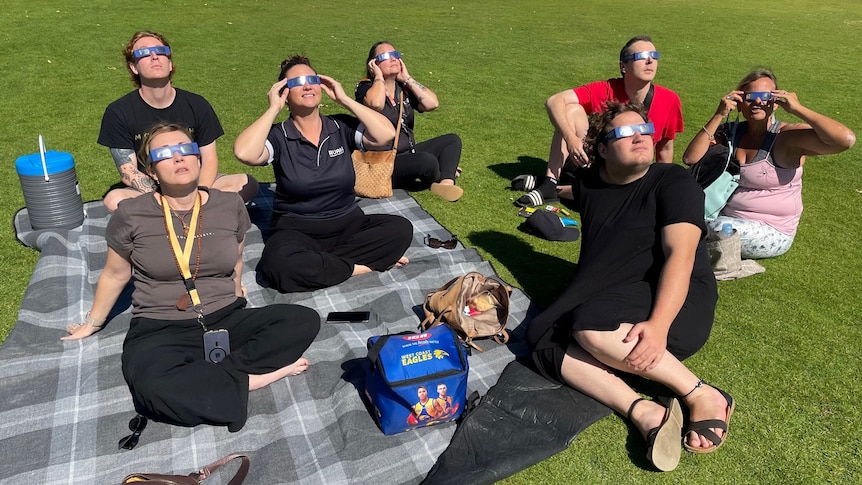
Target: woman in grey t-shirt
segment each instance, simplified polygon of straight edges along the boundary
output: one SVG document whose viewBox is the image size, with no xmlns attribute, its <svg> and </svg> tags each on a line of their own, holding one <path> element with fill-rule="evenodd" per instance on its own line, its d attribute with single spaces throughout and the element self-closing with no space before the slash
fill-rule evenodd
<svg viewBox="0 0 862 485">
<path fill-rule="evenodd" d="M 243 242 L 251 222 L 239 195 L 198 187 L 201 166 L 199 149 L 183 126 L 160 123 L 148 133 L 139 160 L 147 160 L 147 170 L 160 187 L 155 193 L 121 202 L 107 226 L 108 253 L 91 308 L 82 323 L 68 325 L 66 339 L 81 339 L 97 332 L 134 274 L 133 313 L 122 356 L 122 370 L 139 414 L 158 421 L 185 426 L 203 424 L 226 425 L 231 432 L 241 429 L 247 418 L 248 392 L 304 371 L 309 363 L 302 355 L 319 331 L 320 319 L 316 311 L 298 305 L 278 305 L 246 310 L 241 283 Z"/>
</svg>

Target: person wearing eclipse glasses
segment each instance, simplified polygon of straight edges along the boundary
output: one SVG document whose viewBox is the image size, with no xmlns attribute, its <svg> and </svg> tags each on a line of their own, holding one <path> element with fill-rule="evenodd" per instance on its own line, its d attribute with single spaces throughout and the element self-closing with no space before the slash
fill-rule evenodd
<svg viewBox="0 0 862 485">
<path fill-rule="evenodd" d="M 251 224 L 246 208 L 237 195 L 201 186 L 201 150 L 184 125 L 158 124 L 144 136 L 138 159 L 146 162 L 147 174 L 159 184 L 154 192 L 124 201 L 110 219 L 106 230 L 107 260 L 100 276 L 91 307 L 83 322 L 68 325 L 65 340 L 86 338 L 100 330 L 129 281 L 133 279 L 132 316 L 123 346 L 122 370 L 138 413 L 147 418 L 180 426 L 204 424 L 227 426 L 229 431 L 238 431 L 247 420 L 248 392 L 304 371 L 310 364 L 302 355 L 320 330 L 320 318 L 316 310 L 286 303 L 247 310 L 241 281 L 245 235 Z M 127 441 L 121 447 L 134 447 L 134 443 Z"/>
<path fill-rule="evenodd" d="M 357 204 L 354 190 L 355 176 L 351 155 L 355 149 L 383 149 L 392 144 L 395 132 L 393 125 L 381 114 L 348 97 L 338 80 L 315 72 L 306 56 L 296 55 L 282 62 L 278 80 L 268 91 L 269 106 L 263 114 L 237 137 L 234 147 L 235 156 L 242 162 L 251 165 L 273 164 L 277 184 L 270 227 L 271 234 L 265 245 L 257 270 L 271 286 L 282 292 L 309 291 L 338 284 L 353 276 L 405 264 L 409 261 L 404 255 L 412 240 L 412 223 L 403 217 L 387 214 L 365 214 Z M 323 93 L 353 114 L 320 115 L 320 106 Z M 283 122 L 275 122 L 286 104 L 291 115 Z"/>
<path fill-rule="evenodd" d="M 455 180 L 460 174 L 459 164 L 461 155 L 462 142 L 458 134 L 450 133 L 417 143 L 414 134 L 415 113 L 433 111 L 440 105 L 436 93 L 410 76 L 401 54 L 388 41 L 379 41 L 370 48 L 366 64 L 367 78 L 360 81 L 355 88 L 355 99 L 387 117 L 393 126 L 398 126 L 399 112 L 402 119 L 401 128 L 402 134 L 399 138 L 392 179 L 394 188 L 413 190 L 430 188 L 431 192 L 450 202 L 457 201 L 463 194 L 463 189 L 455 185 Z"/>
<path fill-rule="evenodd" d="M 707 342 L 713 323 L 718 291 L 706 248 L 706 228 L 703 216 L 704 192 L 684 168 L 676 164 L 653 163 L 656 130 L 642 105 L 609 103 L 603 113 L 593 115 L 583 146 L 592 163 L 580 170 L 572 186 L 573 206 L 582 216 L 581 252 L 575 275 L 561 296 L 531 322 L 526 335 L 537 368 L 548 378 L 570 386 L 590 396 L 631 420 L 647 441 L 647 458 L 660 471 L 674 470 L 680 460 L 681 446 L 694 453 L 711 453 L 724 443 L 735 402 L 728 394 L 704 382 L 680 361 L 696 353 Z M 667 405 L 643 398 L 619 376 L 630 373 L 663 384 L 678 397 L 670 398 Z M 682 401 L 688 408 L 689 421 L 683 431 Z"/>
<path fill-rule="evenodd" d="M 113 213 L 120 201 L 154 191 L 154 182 L 139 166 L 136 154 L 142 143 L 142 135 L 153 126 L 161 122 L 180 123 L 190 127 L 193 138 L 199 145 L 203 163 L 200 181 L 201 185 L 229 192 L 238 192 L 245 202 L 250 201 L 258 189 L 258 183 L 251 175 L 241 174 L 219 175 L 216 141 L 224 132 L 212 107 L 202 96 L 172 86 L 172 77 L 175 70 L 171 47 L 163 35 L 148 31 L 141 31 L 134 34 L 124 47 L 123 54 L 133 83 L 137 89 L 111 103 L 105 110 L 97 143 L 109 148 L 121 178 L 123 187 L 111 190 L 104 196 L 104 205 Z"/>
<path fill-rule="evenodd" d="M 604 111 L 607 102 L 640 102 L 646 107 L 656 131 L 654 137 L 656 157 L 657 162 L 672 163 L 675 134 L 684 131 L 680 98 L 674 91 L 653 83 L 659 64 L 660 54 L 648 36 L 638 36 L 630 39 L 620 51 L 619 66 L 621 77 L 591 83 L 557 93 L 547 100 L 546 107 L 549 118 L 555 129 L 551 144 L 545 176 L 519 175 L 512 180 L 511 189 L 529 191 L 514 202 L 521 207 L 542 205 L 548 201 L 571 198 L 570 186 L 576 168 L 588 165 L 589 161 L 583 148 L 583 139 L 589 126 L 588 115 Z"/>
<path fill-rule="evenodd" d="M 803 208 L 801 195 L 803 166 L 807 157 L 839 153 L 855 145 L 855 134 L 842 124 L 803 105 L 795 93 L 779 89 L 775 75 L 769 69 L 758 69 L 745 76 L 734 89 L 722 97 L 715 113 L 694 137 L 684 152 L 683 161 L 690 166 L 705 156 L 710 146 L 720 143 L 732 146 L 734 159 L 740 164 L 739 185 L 715 220 L 708 223 L 713 232 L 728 222 L 740 234 L 741 258 L 756 259 L 779 256 L 789 250 L 793 242 Z M 774 113 L 777 106 L 800 119 L 802 123 L 788 123 L 777 120 Z M 734 109 L 738 109 L 745 121 L 721 123 Z"/>
</svg>

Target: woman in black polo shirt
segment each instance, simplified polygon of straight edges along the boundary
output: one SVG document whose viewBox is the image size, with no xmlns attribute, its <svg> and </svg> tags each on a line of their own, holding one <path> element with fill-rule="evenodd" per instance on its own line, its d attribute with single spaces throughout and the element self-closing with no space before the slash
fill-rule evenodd
<svg viewBox="0 0 862 485">
<path fill-rule="evenodd" d="M 234 146 L 235 155 L 240 161 L 249 165 L 273 164 L 277 184 L 270 237 L 266 244 L 257 269 L 270 285 L 282 292 L 307 291 L 337 285 L 352 276 L 374 271 L 383 271 L 394 265 L 402 265 L 408 262 L 404 254 L 412 239 L 412 224 L 400 216 L 376 214 L 367 216 L 357 205 L 354 191 L 355 177 L 351 157 L 352 150 L 388 148 L 394 138 L 394 128 L 384 116 L 350 98 L 337 80 L 317 74 L 306 57 L 296 55 L 282 62 L 279 79 L 268 92 L 269 106 L 262 116 L 238 136 Z M 351 112 L 354 116 L 340 114 L 325 116 L 319 113 L 322 92 Z M 279 123 L 274 123 L 286 102 L 290 112 L 289 118 Z"/>
</svg>

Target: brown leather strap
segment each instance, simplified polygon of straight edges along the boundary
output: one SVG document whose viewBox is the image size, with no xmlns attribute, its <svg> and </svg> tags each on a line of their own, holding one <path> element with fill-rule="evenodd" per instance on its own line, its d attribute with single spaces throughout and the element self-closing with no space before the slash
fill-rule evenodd
<svg viewBox="0 0 862 485">
<path fill-rule="evenodd" d="M 241 485 L 247 476 L 250 466 L 250 461 L 248 455 L 238 454 L 231 454 L 205 466 L 197 472 L 191 474 L 188 476 L 200 482 L 207 478 L 213 473 L 227 463 L 237 458 L 241 458 L 241 464 L 238 470 L 232 479 L 228 483 L 228 485 Z"/>
<path fill-rule="evenodd" d="M 396 134 L 393 143 L 393 147 L 392 149 L 397 151 L 398 147 L 398 143 L 400 134 L 400 129 L 402 124 L 403 112 L 403 101 L 404 103 L 403 87 L 400 92 L 399 99 L 399 112 L 398 121 L 396 125 Z"/>
</svg>

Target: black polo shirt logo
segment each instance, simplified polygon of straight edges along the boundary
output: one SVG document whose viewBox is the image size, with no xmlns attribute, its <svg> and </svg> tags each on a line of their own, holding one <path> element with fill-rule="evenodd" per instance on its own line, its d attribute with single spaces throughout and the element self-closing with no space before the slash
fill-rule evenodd
<svg viewBox="0 0 862 485">
<path fill-rule="evenodd" d="M 344 154 L 345 150 L 343 146 L 333 150 L 328 150 L 328 153 L 330 158 L 334 158 Z"/>
</svg>

